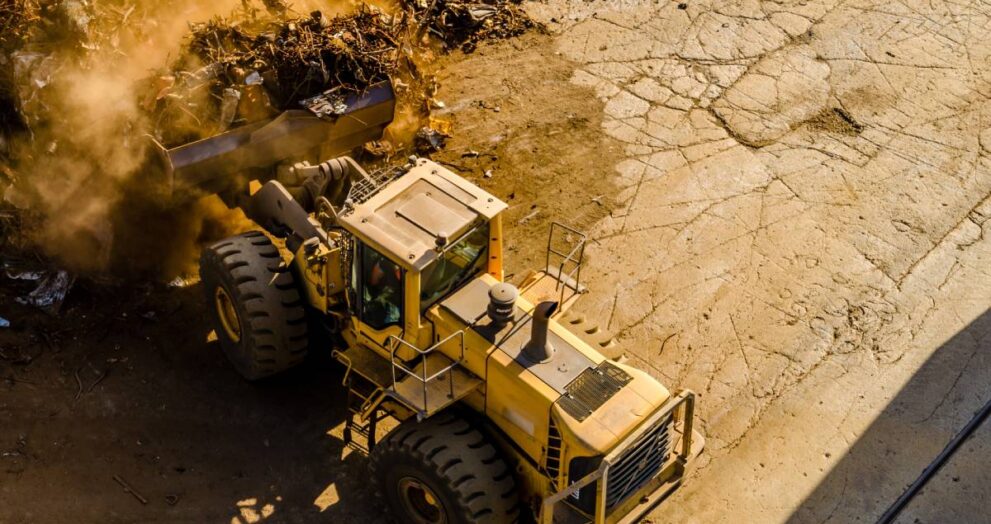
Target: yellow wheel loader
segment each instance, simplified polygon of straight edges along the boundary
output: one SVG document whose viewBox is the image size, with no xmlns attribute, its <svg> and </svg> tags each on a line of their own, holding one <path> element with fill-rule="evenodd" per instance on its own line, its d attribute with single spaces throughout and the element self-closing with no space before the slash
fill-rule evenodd
<svg viewBox="0 0 991 524">
<path fill-rule="evenodd" d="M 370 174 L 346 155 L 310 165 L 299 158 L 339 154 L 374 138 L 392 120 L 393 91 L 386 83 L 348 100 L 342 113 L 328 120 L 299 112 L 162 153 L 167 180 L 176 192 L 199 188 L 218 192 L 264 229 L 217 242 L 202 252 L 201 275 L 221 346 L 241 375 L 254 381 L 302 363 L 316 328 L 336 334 L 340 347 L 327 348 L 342 365 L 349 401 L 344 438 L 351 445 L 367 450 L 374 484 L 397 522 L 429 523 L 578 522 L 635 522 L 679 485 L 704 440 L 693 428 L 694 395 L 691 391 L 671 392 L 646 373 L 602 354 L 614 351 L 608 338 L 566 310 L 586 289 L 579 283 L 586 236 L 555 223 L 548 237 L 547 269 L 532 273 L 517 287 L 503 281 L 504 202 L 442 166 L 421 158 L 399 168 Z M 377 424 L 388 417 L 399 423 L 379 442 L 376 438 Z"/>
</svg>

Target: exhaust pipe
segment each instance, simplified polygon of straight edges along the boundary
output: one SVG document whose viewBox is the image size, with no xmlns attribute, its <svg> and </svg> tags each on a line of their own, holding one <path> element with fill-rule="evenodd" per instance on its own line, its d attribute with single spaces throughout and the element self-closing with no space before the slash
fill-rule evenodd
<svg viewBox="0 0 991 524">
<path fill-rule="evenodd" d="M 533 363 L 546 363 L 554 358 L 555 349 L 548 340 L 549 324 L 550 317 L 552 316 L 558 307 L 558 302 L 542 302 L 536 306 L 533 316 L 531 331 L 531 339 L 525 347 L 522 353 L 525 358 Z"/>
</svg>

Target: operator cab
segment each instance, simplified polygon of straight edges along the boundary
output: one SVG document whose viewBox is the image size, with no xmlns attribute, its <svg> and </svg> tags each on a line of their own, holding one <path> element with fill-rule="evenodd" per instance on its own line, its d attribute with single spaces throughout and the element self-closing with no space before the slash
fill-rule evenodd
<svg viewBox="0 0 991 524">
<path fill-rule="evenodd" d="M 423 312 L 480 274 L 487 273 L 502 281 L 501 212 L 508 207 L 505 203 L 450 171 L 431 161 L 420 159 L 411 170 L 338 219 L 355 238 L 354 266 L 351 281 L 356 334 L 385 351 L 388 336 L 395 336 L 419 347 L 432 342 L 432 330 L 421 325 Z"/>
</svg>

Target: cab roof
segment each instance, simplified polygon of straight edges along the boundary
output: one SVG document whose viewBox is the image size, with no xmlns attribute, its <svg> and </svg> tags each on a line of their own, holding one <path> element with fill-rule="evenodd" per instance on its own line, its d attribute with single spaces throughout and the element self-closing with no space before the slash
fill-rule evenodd
<svg viewBox="0 0 991 524">
<path fill-rule="evenodd" d="M 344 226 L 358 237 L 409 269 L 420 271 L 438 257 L 438 237 L 445 237 L 448 243 L 453 243 L 472 228 L 490 220 L 507 208 L 506 204 L 494 196 L 440 165 L 425 159 L 419 159 L 407 173 L 389 183 L 368 200 L 355 206 L 352 212 L 340 218 Z"/>
</svg>

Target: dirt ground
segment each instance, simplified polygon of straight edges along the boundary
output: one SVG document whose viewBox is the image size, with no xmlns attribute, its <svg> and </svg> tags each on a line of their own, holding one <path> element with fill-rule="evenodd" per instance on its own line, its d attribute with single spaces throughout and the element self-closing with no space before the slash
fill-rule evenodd
<svg viewBox="0 0 991 524">
<path fill-rule="evenodd" d="M 982 3 L 836 1 L 778 2 L 554 1 L 529 5 L 551 32 L 482 47 L 470 56 L 453 55 L 440 64 L 441 93 L 457 131 L 440 159 L 508 201 L 510 272 L 541 265 L 549 220 L 575 224 L 593 233 L 586 281 L 592 292 L 577 305 L 616 333 L 631 360 L 672 387 L 698 391 L 700 424 L 708 445 L 690 479 L 649 517 L 652 522 L 873 522 L 987 400 L 991 371 L 988 260 L 991 256 L 991 197 L 991 81 L 990 8 Z M 342 447 L 343 398 L 328 351 L 316 351 L 303 368 L 262 384 L 245 384 L 229 369 L 210 334 L 200 289 L 133 284 L 117 287 L 80 283 L 58 320 L 19 306 L 8 293 L 0 298 L 0 313 L 14 325 L 0 332 L 0 522 L 380 522 L 384 517 L 368 492 L 365 460 Z M 901 522 L 989 522 L 988 429 L 983 427 L 904 513 Z M 116 474 L 148 500 L 146 506 L 122 491 Z"/>
<path fill-rule="evenodd" d="M 0 522 L 382 522 L 386 521 L 368 488 L 365 458 L 343 447 L 341 436 L 346 396 L 339 386 L 343 371 L 330 358 L 330 347 L 316 347 L 303 368 L 258 384 L 246 383 L 231 369 L 213 338 L 201 286 L 174 288 L 162 284 L 81 282 L 72 290 L 58 319 L 15 303 L 15 290 L 6 287 L 0 295 L 0 312 L 13 326 L 0 331 L 0 518 Z M 619 143 L 602 134 L 602 103 L 574 103 L 594 98 L 590 89 L 569 83 L 573 64 L 550 51 L 552 38 L 538 34 L 483 47 L 471 55 L 446 56 L 438 66 L 443 98 L 457 133 L 436 157 L 508 202 L 507 271 L 519 277 L 526 268 L 541 266 L 551 219 L 589 228 L 608 213 L 616 190 L 610 174 L 622 153 Z M 149 501 L 144 505 L 116 484 L 116 474 Z M 569 183 L 576 172 L 589 178 L 584 184 Z"/>
</svg>

